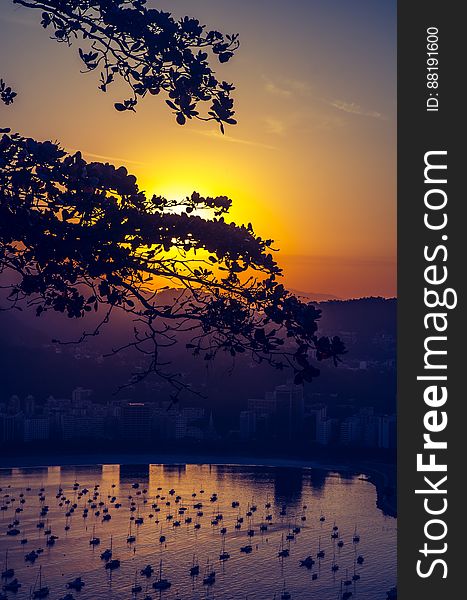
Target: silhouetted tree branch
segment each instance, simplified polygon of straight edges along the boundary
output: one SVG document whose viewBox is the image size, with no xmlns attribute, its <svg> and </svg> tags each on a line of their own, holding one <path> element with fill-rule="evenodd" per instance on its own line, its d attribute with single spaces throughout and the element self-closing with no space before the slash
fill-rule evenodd
<svg viewBox="0 0 467 600">
<path fill-rule="evenodd" d="M 53 40 L 70 45 L 75 40 L 82 40 L 87 46 L 78 50 L 86 72 L 100 69 L 100 89 L 105 92 L 118 76 L 131 87 L 131 97 L 115 104 L 118 111 L 134 110 L 138 100 L 148 94 L 157 95 L 161 92 L 166 92 L 168 105 L 174 112 L 178 123 L 182 125 L 189 119 L 216 120 L 224 132 L 224 123 L 235 125 L 232 95 L 234 88 L 230 83 L 218 80 L 209 63 L 209 52 L 222 64 L 230 60 L 239 46 L 238 34 L 226 35 L 214 30 L 208 31 L 197 19 L 185 17 L 177 21 L 169 13 L 147 7 L 146 0 L 12 0 L 16 4 L 42 11 L 41 26 L 53 30 Z M 198 111 L 199 105 L 206 103 L 210 107 L 202 114 Z"/>
<path fill-rule="evenodd" d="M 273 256 L 272 241 L 256 236 L 251 225 L 239 226 L 224 219 L 232 204 L 228 197 L 202 197 L 196 192 L 181 201 L 145 195 L 124 167 L 84 160 L 79 152 L 71 155 L 50 141 L 40 142 L 3 129 L 0 138 L 0 273 L 7 272 L 9 308 L 32 307 L 38 316 L 50 310 L 78 320 L 93 312 L 103 316 L 77 342 L 96 336 L 118 310 L 130 315 L 134 322 L 134 338 L 113 353 L 132 348 L 146 357 L 146 367 L 133 375 L 132 384 L 154 372 L 175 387 L 176 395 L 189 387 L 164 358 L 164 350 L 182 341 L 189 351 L 209 362 L 221 351 L 233 357 L 247 354 L 259 363 L 265 362 L 278 369 L 293 368 L 296 383 L 310 381 L 320 373 L 314 364 L 328 358 L 336 363 L 345 350 L 339 338 L 318 337 L 319 309 L 294 297 L 276 280 L 282 273 Z M 12 0 L 17 4 L 42 11 L 42 27 L 53 30 L 53 39 L 69 45 L 76 39 L 83 40 L 87 47 L 78 49 L 86 71 L 100 69 L 100 89 L 105 92 L 118 76 L 130 86 L 132 97 L 114 105 L 118 111 L 134 110 L 140 96 L 164 94 L 180 125 L 192 118 L 216 121 L 224 132 L 224 123 L 235 125 L 231 84 L 217 80 L 208 60 L 213 54 L 222 64 L 228 61 L 239 47 L 238 36 L 209 31 L 195 19 L 186 17 L 177 22 L 169 13 L 147 8 L 146 0 Z M 16 94 L 0 79 L 1 101 L 11 105 Z M 208 103 L 208 108 L 201 114 L 198 106 Z"/>
<path fill-rule="evenodd" d="M 266 362 L 279 369 L 292 367 L 296 382 L 311 381 L 319 372 L 313 363 L 330 358 L 336 363 L 345 349 L 339 338 L 320 337 L 316 334 L 320 312 L 313 304 L 305 304 L 287 292 L 277 279 L 281 272 L 272 254 L 272 241 L 256 236 L 251 225 L 241 226 L 224 221 L 232 202 L 226 197 L 203 197 L 195 193 L 181 201 L 171 200 L 158 196 L 148 197 L 138 188 L 136 180 L 124 167 L 116 168 L 108 163 L 86 162 L 78 151 L 72 156 L 50 141 L 40 142 L 4 131 L 0 143 L 0 272 L 7 271 L 16 274 L 9 293 L 11 308 L 26 303 L 34 307 L 37 315 L 53 310 L 78 320 L 92 312 L 105 311 L 100 325 L 87 335 L 97 335 L 116 309 L 129 313 L 135 320 L 134 339 L 126 347 L 134 348 L 147 358 L 147 368 L 133 377 L 135 383 L 152 371 L 171 382 L 179 393 L 185 386 L 161 357 L 161 350 L 189 335 L 187 348 L 195 355 L 211 361 L 220 351 L 234 357 L 248 352 L 258 362 Z M 169 300 L 159 292 L 167 287 L 176 288 Z"/>
<path fill-rule="evenodd" d="M 0 100 L 7 106 L 13 103 L 14 99 L 17 95 L 17 93 L 13 91 L 11 87 L 6 84 L 4 80 L 0 77 Z"/>
</svg>

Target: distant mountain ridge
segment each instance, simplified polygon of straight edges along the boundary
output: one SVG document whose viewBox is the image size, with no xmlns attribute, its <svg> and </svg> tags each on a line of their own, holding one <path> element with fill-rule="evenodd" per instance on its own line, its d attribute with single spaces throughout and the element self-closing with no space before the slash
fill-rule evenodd
<svg viewBox="0 0 467 600">
<path fill-rule="evenodd" d="M 321 302 L 325 301 L 334 300 L 343 300 L 337 296 L 329 294 L 314 292 L 305 292 L 297 290 L 291 288 L 290 291 L 291 292 L 300 298 L 305 298 L 309 301 Z"/>
<path fill-rule="evenodd" d="M 0 312 L 0 346 L 4 349 L 19 346 L 33 348 L 50 343 L 53 338 L 64 340 L 78 339 L 84 330 L 90 331 L 99 317 L 93 315 L 87 320 L 68 319 L 53 312 L 37 317 L 32 309 L 26 308 L 22 311 L 8 311 Z M 319 303 L 322 311 L 321 327 L 341 329 L 390 330 L 395 330 L 397 299 L 376 297 L 349 299 L 341 299 L 328 294 L 291 290 L 294 294 L 306 301 Z M 110 325 L 105 327 L 99 339 L 91 340 L 104 348 L 124 342 L 133 326 L 129 317 L 123 313 L 116 313 L 114 319 L 115 328 Z M 161 291 L 161 302 L 171 303 L 175 289 Z"/>
<path fill-rule="evenodd" d="M 125 382 L 141 359 L 133 354 L 126 354 L 103 360 L 96 359 L 131 338 L 133 324 L 122 314 L 96 338 L 91 336 L 81 347 L 63 346 L 57 349 L 51 344 L 52 337 L 64 340 L 76 339 L 83 330 L 92 328 L 89 322 L 87 328 L 83 320 L 73 321 L 61 315 L 51 314 L 35 317 L 33 311 L 0 312 L 0 349 L 2 356 L 0 363 L 0 403 L 13 394 L 24 396 L 31 393 L 41 400 L 52 394 L 56 397 L 68 397 L 72 389 L 79 386 L 93 389 L 95 398 L 103 401 L 115 398 L 116 388 Z M 397 299 L 363 298 L 351 300 L 329 300 L 318 302 L 322 315 L 319 321 L 319 335 L 341 335 L 350 350 L 344 361 L 367 360 L 382 360 L 393 357 L 397 322 Z M 220 397 L 223 407 L 237 407 L 239 399 L 247 397 L 262 397 L 265 392 L 286 381 L 288 374 L 253 363 L 247 357 L 237 360 L 235 370 L 231 373 L 231 360 L 221 354 L 213 366 L 192 357 L 182 342 L 167 350 L 167 357 L 195 388 L 207 395 L 206 405 L 218 407 Z M 389 406 L 393 393 L 388 374 L 384 384 L 376 380 L 365 383 L 363 370 L 358 377 L 352 372 L 322 364 L 323 375 L 313 382 L 313 390 L 319 392 L 339 391 L 350 397 L 361 397 L 362 402 L 370 401 L 368 395 L 378 388 L 378 402 Z M 144 400 L 168 397 L 170 390 L 159 381 L 154 379 L 122 393 L 125 397 Z M 165 291 L 166 297 L 169 301 L 171 292 Z"/>
</svg>

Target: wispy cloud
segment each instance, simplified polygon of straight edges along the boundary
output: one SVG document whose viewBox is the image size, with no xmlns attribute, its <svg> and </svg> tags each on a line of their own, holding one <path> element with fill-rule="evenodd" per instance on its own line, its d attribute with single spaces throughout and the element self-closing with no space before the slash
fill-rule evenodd
<svg viewBox="0 0 467 600">
<path fill-rule="evenodd" d="M 277 85 L 273 82 L 268 80 L 265 84 L 265 90 L 270 94 L 276 96 L 287 98 L 291 96 L 292 96 L 292 94 L 291 90 L 287 89 L 284 88 Z"/>
<path fill-rule="evenodd" d="M 197 130 L 193 130 L 193 132 L 203 136 L 211 138 L 221 142 L 228 143 L 232 143 L 242 145 L 257 147 L 273 150 L 277 149 L 275 146 L 252 140 L 243 139 L 230 136 L 226 134 L 224 135 L 217 131 L 209 130 L 211 131 Z"/>
<path fill-rule="evenodd" d="M 283 120 L 270 116 L 266 116 L 264 119 L 265 124 L 267 133 L 275 134 L 276 135 L 280 135 L 284 134 L 286 130 L 286 126 Z"/>
<path fill-rule="evenodd" d="M 263 76 L 265 83 L 264 87 L 267 93 L 280 97 L 287 98 L 294 96 L 309 96 L 312 92 L 312 87 L 308 82 L 294 79 L 282 79 L 279 81 L 274 81 L 265 76 Z"/>
<path fill-rule="evenodd" d="M 340 100 L 332 100 L 329 104 L 336 109 L 350 114 L 378 119 L 385 120 L 386 118 L 381 112 L 368 110 L 353 102 L 348 102 Z"/>
<path fill-rule="evenodd" d="M 110 162 L 119 163 L 140 165 L 145 166 L 151 163 L 140 161 L 134 160 L 123 157 L 119 157 L 92 153 L 85 150 L 79 150 L 83 155 L 87 157 L 93 158 Z M 79 149 L 73 148 L 67 148 L 67 152 L 77 152 Z"/>
<path fill-rule="evenodd" d="M 355 102 L 350 102 L 339 99 L 330 100 L 316 93 L 312 86 L 308 81 L 295 79 L 281 79 L 274 81 L 263 74 L 263 80 L 265 81 L 264 88 L 266 92 L 277 97 L 288 98 L 307 98 L 312 100 L 315 107 L 323 104 L 342 112 L 354 115 L 381 120 L 385 120 L 388 118 L 379 111 L 367 109 Z M 268 117 L 265 119 L 270 133 L 282 133 L 283 129 L 279 130 L 280 126 L 278 121 Z M 327 126 L 334 119 L 328 119 Z"/>
<path fill-rule="evenodd" d="M 312 86 L 306 81 L 293 79 L 287 79 L 283 82 L 288 88 L 292 90 L 298 94 L 305 95 L 307 96 L 311 94 L 313 90 Z"/>
</svg>

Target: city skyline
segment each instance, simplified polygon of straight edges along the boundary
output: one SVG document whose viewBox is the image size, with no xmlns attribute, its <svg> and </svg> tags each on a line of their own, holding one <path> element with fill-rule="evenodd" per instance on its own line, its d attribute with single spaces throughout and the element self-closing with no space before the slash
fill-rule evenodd
<svg viewBox="0 0 467 600">
<path fill-rule="evenodd" d="M 169 400 L 157 399 L 146 401 L 123 399 L 100 403 L 91 389 L 75 388 L 68 398 L 55 398 L 51 396 L 38 402 L 32 395 L 22 398 L 14 394 L 5 402 L 0 402 L 0 445 L 38 443 L 52 449 L 62 444 L 92 440 L 99 442 L 136 442 L 160 449 L 169 441 L 190 442 L 196 447 L 203 448 L 202 443 L 231 444 L 238 440 L 245 444 L 253 442 L 260 448 L 278 440 L 289 443 L 302 442 L 304 449 L 318 446 L 338 448 L 343 447 L 394 450 L 396 446 L 396 418 L 394 413 L 376 410 L 371 406 L 360 406 L 338 399 L 336 394 L 310 394 L 305 399 L 303 387 L 289 383 L 276 386 L 273 390 L 266 391 L 263 398 L 250 398 L 240 401 L 237 411 L 228 422 L 226 431 L 220 432 L 216 429 L 214 414 L 221 415 L 221 407 L 207 408 L 191 403 L 185 406 L 175 405 Z"/>
</svg>

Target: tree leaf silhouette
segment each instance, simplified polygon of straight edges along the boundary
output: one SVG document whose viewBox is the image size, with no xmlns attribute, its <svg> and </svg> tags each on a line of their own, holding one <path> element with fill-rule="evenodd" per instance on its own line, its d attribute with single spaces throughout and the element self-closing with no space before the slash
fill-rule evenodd
<svg viewBox="0 0 467 600">
<path fill-rule="evenodd" d="M 133 110 L 139 100 L 147 95 L 167 94 L 167 103 L 174 112 L 177 123 L 183 125 L 190 118 L 216 121 L 224 132 L 224 123 L 235 125 L 233 102 L 231 96 L 234 86 L 218 79 L 211 65 L 210 56 L 221 64 L 227 63 L 239 48 L 239 34 L 226 35 L 214 30 L 208 30 L 195 18 L 186 16 L 177 20 L 168 12 L 147 7 L 146 0 L 12 0 L 17 4 L 29 9 L 41 10 L 41 26 L 52 31 L 52 36 L 56 41 L 70 45 L 78 39 L 88 47 L 77 49 L 85 71 L 100 69 L 100 90 L 106 92 L 117 76 L 131 88 L 132 99 L 114 104 L 117 111 Z M 0 94 L 3 102 L 9 105 L 17 94 L 9 88 L 2 90 L 0 85 Z M 197 107 L 208 104 L 205 114 L 201 114 Z"/>
</svg>

